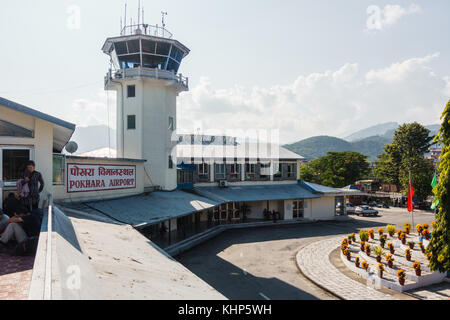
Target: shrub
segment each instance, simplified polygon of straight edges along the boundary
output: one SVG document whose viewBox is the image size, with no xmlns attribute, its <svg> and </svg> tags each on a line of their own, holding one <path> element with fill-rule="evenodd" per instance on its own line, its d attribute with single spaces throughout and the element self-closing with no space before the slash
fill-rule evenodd
<svg viewBox="0 0 450 320">
<path fill-rule="evenodd" d="M 388 243 L 387 246 L 389 250 L 393 250 L 394 248 L 393 244 L 392 243 Z"/>
<path fill-rule="evenodd" d="M 351 254 L 350 250 L 349 249 L 345 249 L 343 253 L 344 253 L 345 256 L 350 256 Z"/>
<path fill-rule="evenodd" d="M 413 268 L 416 270 L 420 270 L 421 269 L 421 265 L 419 261 L 418 263 L 417 261 L 413 263 Z"/>
<path fill-rule="evenodd" d="M 387 225 L 386 229 L 388 233 L 392 234 L 395 233 L 396 229 L 397 228 L 393 225 Z"/>
<path fill-rule="evenodd" d="M 361 265 L 363 267 L 361 268 L 368 269 L 369 265 L 367 262 L 368 261 L 363 261 Z"/>
<path fill-rule="evenodd" d="M 398 278 L 401 280 L 405 279 L 406 275 L 405 271 L 402 269 L 398 271 L 397 274 Z"/>
<path fill-rule="evenodd" d="M 393 256 L 391 254 L 387 254 L 385 258 L 387 262 L 391 262 L 389 261 L 393 262 L 394 260 Z"/>
<path fill-rule="evenodd" d="M 381 247 L 375 247 L 374 250 L 373 249 L 375 255 L 379 257 L 382 255 L 382 251 L 383 252 Z"/>
<path fill-rule="evenodd" d="M 406 250 L 405 248 L 405 254 L 406 256 L 410 256 L 411 254 L 411 249 L 407 248 Z"/>
<path fill-rule="evenodd" d="M 379 228 L 378 231 L 378 232 L 381 236 L 384 232 L 384 229 L 383 228 Z"/>
<path fill-rule="evenodd" d="M 378 264 L 378 270 L 381 271 L 385 271 L 383 264 Z"/>
<path fill-rule="evenodd" d="M 421 224 L 417 224 L 416 227 L 417 232 L 420 234 L 421 234 L 423 230 L 423 226 Z"/>
<path fill-rule="evenodd" d="M 425 230 L 428 230 L 429 229 L 429 225 L 425 223 L 426 224 L 422 224 L 422 228 Z"/>
<path fill-rule="evenodd" d="M 361 241 L 364 242 L 368 241 L 369 237 L 368 232 L 363 230 L 360 230 L 359 235 Z"/>
</svg>

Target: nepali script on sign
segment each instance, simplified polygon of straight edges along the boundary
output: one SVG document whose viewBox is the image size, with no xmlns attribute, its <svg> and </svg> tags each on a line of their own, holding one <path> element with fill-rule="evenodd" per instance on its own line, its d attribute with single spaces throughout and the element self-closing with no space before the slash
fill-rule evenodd
<svg viewBox="0 0 450 320">
<path fill-rule="evenodd" d="M 89 164 L 67 164 L 67 192 L 70 193 L 80 192 L 103 191 L 125 189 L 131 189 L 136 188 L 136 166 L 99 165 Z"/>
</svg>

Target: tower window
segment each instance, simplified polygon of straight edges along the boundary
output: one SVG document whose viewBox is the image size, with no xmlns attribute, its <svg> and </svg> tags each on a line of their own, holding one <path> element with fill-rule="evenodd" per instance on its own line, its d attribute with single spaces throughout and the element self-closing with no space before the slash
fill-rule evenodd
<svg viewBox="0 0 450 320">
<path fill-rule="evenodd" d="M 168 167 L 169 169 L 173 169 L 173 160 L 171 155 L 169 155 L 168 162 Z"/>
<path fill-rule="evenodd" d="M 131 85 L 127 86 L 127 97 L 130 98 L 135 97 L 136 95 L 136 86 L 134 85 Z"/>
<path fill-rule="evenodd" d="M 174 131 L 175 129 L 174 119 L 173 117 L 169 117 L 169 130 Z"/>
<path fill-rule="evenodd" d="M 128 130 L 132 130 L 136 129 L 136 116 L 134 115 L 128 115 L 127 118 L 127 128 Z"/>
</svg>

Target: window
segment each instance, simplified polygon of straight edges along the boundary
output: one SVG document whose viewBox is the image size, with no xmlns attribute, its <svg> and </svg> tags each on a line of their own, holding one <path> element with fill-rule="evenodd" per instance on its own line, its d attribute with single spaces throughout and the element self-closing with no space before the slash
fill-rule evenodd
<svg viewBox="0 0 450 320">
<path fill-rule="evenodd" d="M 282 164 L 280 163 L 277 164 L 279 165 L 275 165 L 275 172 L 274 176 L 277 178 L 281 178 L 282 176 Z"/>
<path fill-rule="evenodd" d="M 199 164 L 198 169 L 199 175 L 208 175 L 209 171 L 209 165 L 205 163 L 201 163 L 203 164 Z"/>
<path fill-rule="evenodd" d="M 6 121 L 2 120 L 0 120 L 0 136 L 10 137 L 14 137 L 33 138 L 35 133 L 31 130 L 26 129 Z"/>
<path fill-rule="evenodd" d="M 249 174 L 254 174 L 255 172 L 256 165 L 254 164 L 252 164 L 246 163 L 246 173 Z"/>
<path fill-rule="evenodd" d="M 295 219 L 299 219 L 304 217 L 304 202 L 303 200 L 293 201 L 293 218 Z"/>
<path fill-rule="evenodd" d="M 53 184 L 55 185 L 59 185 L 64 184 L 65 170 L 65 159 L 64 155 L 58 154 L 54 154 L 53 157 Z"/>
<path fill-rule="evenodd" d="M 135 130 L 136 128 L 136 116 L 134 115 L 128 115 L 127 118 L 127 129 L 130 130 Z"/>
<path fill-rule="evenodd" d="M 225 177 L 225 164 L 215 164 L 215 173 L 216 179 L 224 179 Z"/>
<path fill-rule="evenodd" d="M 168 129 L 172 131 L 176 130 L 175 129 L 174 119 L 173 117 L 169 117 L 169 127 Z"/>
<path fill-rule="evenodd" d="M 295 168 L 294 164 L 288 164 L 287 167 L 287 176 L 288 178 L 292 178 L 295 177 L 295 173 L 294 170 L 295 172 L 294 166 Z"/>
<path fill-rule="evenodd" d="M 134 85 L 131 85 L 127 86 L 127 96 L 128 98 L 132 98 L 136 96 L 136 86 Z"/>
<path fill-rule="evenodd" d="M 236 179 L 239 178 L 240 174 L 240 165 L 236 163 L 232 163 L 230 167 L 230 176 L 232 179 Z"/>
<path fill-rule="evenodd" d="M 168 160 L 168 167 L 169 169 L 173 169 L 173 160 L 171 155 L 169 155 Z"/>
<path fill-rule="evenodd" d="M 30 160 L 30 149 L 2 149 L 2 180 L 6 182 L 15 182 L 21 178 L 24 171 L 26 167 L 26 163 Z"/>
</svg>

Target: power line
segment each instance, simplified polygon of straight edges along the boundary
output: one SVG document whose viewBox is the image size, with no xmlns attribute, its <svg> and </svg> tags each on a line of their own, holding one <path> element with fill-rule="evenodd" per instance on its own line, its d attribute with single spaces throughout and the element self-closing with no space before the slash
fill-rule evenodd
<svg viewBox="0 0 450 320">
<path fill-rule="evenodd" d="M 42 95 L 51 94 L 65 92 L 78 89 L 92 86 L 101 84 L 101 82 L 97 81 L 96 82 L 80 85 L 72 87 L 58 89 L 54 90 L 46 91 L 41 90 L 32 92 L 28 92 L 24 94 L 21 95 L 23 96 L 38 95 Z M 11 91 L 7 92 L 0 92 L 0 94 L 18 94 L 22 93 L 18 91 Z"/>
</svg>

